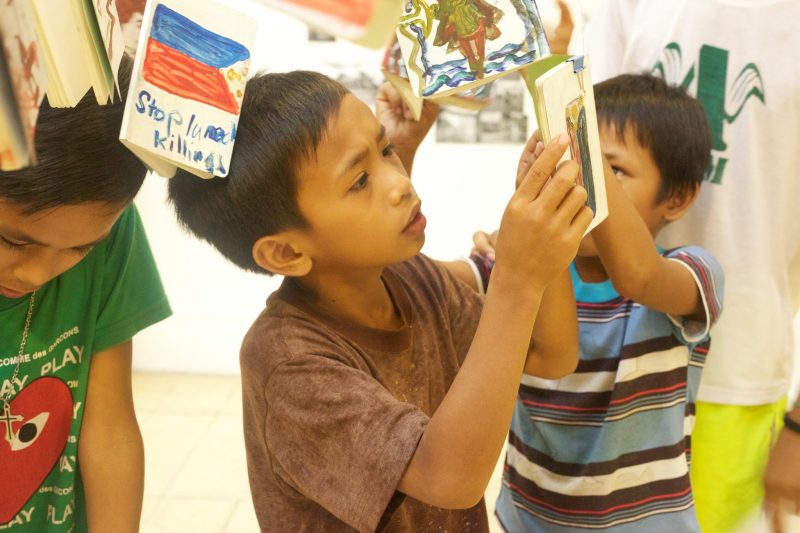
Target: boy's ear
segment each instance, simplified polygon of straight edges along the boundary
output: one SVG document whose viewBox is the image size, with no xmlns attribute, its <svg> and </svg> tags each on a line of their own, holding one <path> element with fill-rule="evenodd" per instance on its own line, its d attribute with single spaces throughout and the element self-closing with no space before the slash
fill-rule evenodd
<svg viewBox="0 0 800 533">
<path fill-rule="evenodd" d="M 282 232 L 275 235 L 264 236 L 256 241 L 252 249 L 252 255 L 255 262 L 262 268 L 275 274 L 291 277 L 302 277 L 310 272 L 312 265 L 312 260 L 310 256 L 300 250 L 289 232 Z"/>
<path fill-rule="evenodd" d="M 700 183 L 693 188 L 674 194 L 668 199 L 665 202 L 664 218 L 667 223 L 675 221 L 682 217 L 695 201 L 700 191 Z"/>
</svg>

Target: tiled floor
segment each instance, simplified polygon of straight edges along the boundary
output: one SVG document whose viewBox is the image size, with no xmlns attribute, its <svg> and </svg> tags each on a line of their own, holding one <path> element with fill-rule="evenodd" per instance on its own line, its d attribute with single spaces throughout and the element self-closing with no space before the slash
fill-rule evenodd
<svg viewBox="0 0 800 533">
<path fill-rule="evenodd" d="M 234 376 L 215 376 L 136 373 L 133 378 L 134 394 L 139 421 L 145 444 L 146 464 L 144 504 L 141 533 L 258 533 L 259 529 L 250 499 L 242 432 L 242 420 L 239 378 Z M 494 500 L 499 490 L 501 461 L 487 490 L 486 501 L 490 512 L 492 532 L 501 532 L 493 517 Z M 762 522 L 756 520 L 739 533 L 761 533 L 768 530 Z M 800 533 L 800 519 L 792 519 L 786 523 L 786 532 Z"/>
<path fill-rule="evenodd" d="M 140 425 L 144 440 L 146 461 L 144 506 L 142 516 L 141 533 L 255 533 L 259 531 L 249 494 L 242 430 L 242 420 L 239 377 L 229 376 L 210 376 L 136 373 L 133 377 L 134 396 Z M 499 488 L 499 468 L 487 493 L 487 503 L 491 508 Z"/>
</svg>

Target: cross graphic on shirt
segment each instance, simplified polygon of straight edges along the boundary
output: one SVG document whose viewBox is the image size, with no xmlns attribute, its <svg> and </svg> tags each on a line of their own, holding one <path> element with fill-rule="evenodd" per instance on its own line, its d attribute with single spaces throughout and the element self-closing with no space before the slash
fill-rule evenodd
<svg viewBox="0 0 800 533">
<path fill-rule="evenodd" d="M 0 416 L 0 423 L 5 424 L 6 428 L 6 440 L 10 443 L 13 439 L 12 423 L 17 422 L 23 420 L 23 417 L 19 415 L 12 415 L 9 404 L 4 402 L 4 404 L 2 416 Z"/>
</svg>

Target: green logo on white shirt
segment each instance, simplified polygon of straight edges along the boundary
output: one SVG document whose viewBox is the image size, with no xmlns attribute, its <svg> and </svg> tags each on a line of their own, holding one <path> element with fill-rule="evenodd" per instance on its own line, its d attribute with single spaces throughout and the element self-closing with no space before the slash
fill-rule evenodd
<svg viewBox="0 0 800 533">
<path fill-rule="evenodd" d="M 673 42 L 666 46 L 661 59 L 654 66 L 653 71 L 669 82 L 679 84 L 688 91 L 697 77 L 696 97 L 705 109 L 712 136 L 712 159 L 706 173 L 705 179 L 715 184 L 721 184 L 728 160 L 724 155 L 728 147 L 724 138 L 725 126 L 734 123 L 753 96 L 765 104 L 765 95 L 763 78 L 755 63 L 746 64 L 730 84 L 728 78 L 729 54 L 727 50 L 707 45 L 701 46 L 698 64 L 692 65 L 684 75 L 682 51 L 679 44 Z"/>
</svg>

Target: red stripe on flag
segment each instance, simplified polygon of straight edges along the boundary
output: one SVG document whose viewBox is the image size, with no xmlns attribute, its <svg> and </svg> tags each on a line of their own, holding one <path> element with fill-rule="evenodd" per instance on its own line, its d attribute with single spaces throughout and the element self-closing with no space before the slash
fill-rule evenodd
<svg viewBox="0 0 800 533">
<path fill-rule="evenodd" d="M 146 81 L 174 95 L 210 105 L 235 115 L 239 113 L 239 105 L 229 88 L 224 76 L 220 70 L 200 62 L 149 37 L 143 66 L 143 76 Z"/>
</svg>

